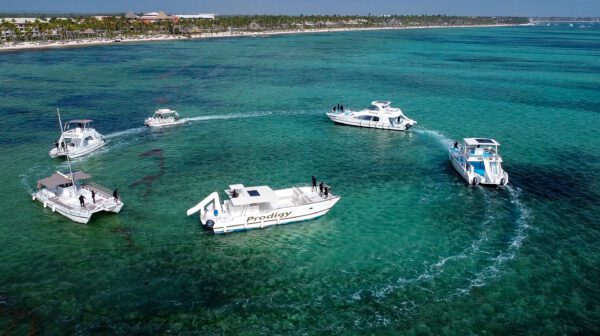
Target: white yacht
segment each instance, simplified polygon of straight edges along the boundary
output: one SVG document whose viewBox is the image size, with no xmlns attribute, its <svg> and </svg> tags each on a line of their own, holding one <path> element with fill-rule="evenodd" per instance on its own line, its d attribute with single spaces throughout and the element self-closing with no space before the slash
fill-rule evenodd
<svg viewBox="0 0 600 336">
<path fill-rule="evenodd" d="M 449 149 L 449 158 L 451 163 L 459 173 L 469 184 L 476 185 L 480 184 L 491 185 L 506 185 L 509 181 L 508 175 L 502 168 L 502 159 L 498 151 L 500 145 L 495 139 L 481 138 L 465 138 L 463 144 L 459 146 L 457 143 Z"/>
<path fill-rule="evenodd" d="M 174 125 L 179 124 L 184 122 L 176 111 L 168 109 L 158 109 L 153 115 L 153 116 L 146 119 L 144 123 L 146 126 L 153 127 L 158 127 Z"/>
<path fill-rule="evenodd" d="M 49 154 L 52 158 L 68 156 L 70 158 L 75 158 L 83 156 L 92 152 L 104 146 L 105 142 L 104 137 L 89 125 L 94 121 L 87 119 L 81 120 L 72 120 L 66 123 L 64 127 L 61 126 L 62 133 L 59 139 L 55 144 L 55 148 L 50 150 Z"/>
<path fill-rule="evenodd" d="M 78 223 L 86 224 L 94 213 L 102 211 L 107 211 L 117 213 L 122 209 L 123 203 L 109 191 L 103 187 L 90 183 L 77 183 L 83 180 L 89 179 L 91 176 L 83 172 L 72 172 L 68 174 L 64 174 L 59 171 L 54 174 L 38 181 L 38 190 L 32 194 L 32 199 L 37 200 L 47 207 L 60 214 Z"/>
<path fill-rule="evenodd" d="M 339 201 L 341 197 L 331 194 L 326 187 L 321 193 L 317 188 L 307 187 L 294 187 L 285 189 L 273 190 L 267 186 L 246 187 L 241 184 L 229 185 L 229 190 L 225 191 L 229 198 L 221 204 L 219 194 L 215 191 L 195 206 L 187 211 L 188 216 L 200 211 L 200 222 L 215 233 L 222 233 L 259 228 L 312 219 L 324 215 Z"/>
<path fill-rule="evenodd" d="M 325 114 L 334 122 L 340 124 L 362 127 L 366 127 L 399 131 L 405 131 L 416 124 L 417 122 L 405 116 L 401 109 L 391 107 L 391 101 L 373 101 L 369 108 L 360 111 L 342 110 L 335 110 L 335 108 Z"/>
</svg>

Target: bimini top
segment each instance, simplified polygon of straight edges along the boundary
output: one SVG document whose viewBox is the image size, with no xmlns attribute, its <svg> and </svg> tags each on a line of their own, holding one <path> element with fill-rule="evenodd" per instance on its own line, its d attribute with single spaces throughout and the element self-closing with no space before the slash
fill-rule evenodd
<svg viewBox="0 0 600 336">
<path fill-rule="evenodd" d="M 177 113 L 176 111 L 168 109 L 159 109 L 154 113 L 159 114 L 168 114 Z"/>
<path fill-rule="evenodd" d="M 238 197 L 231 197 L 231 201 L 234 206 L 240 206 L 252 204 L 263 203 L 269 203 L 278 201 L 278 198 L 274 191 L 268 186 L 264 186 L 244 187 L 242 184 L 230 185 L 230 190 L 234 190 L 238 193 Z"/>
<path fill-rule="evenodd" d="M 72 120 L 68 121 L 65 125 L 72 124 L 88 124 L 94 121 L 90 119 L 81 119 L 79 120 Z"/>
<path fill-rule="evenodd" d="M 494 146 L 498 146 L 500 145 L 496 140 L 487 138 L 464 138 L 463 140 L 467 146 L 473 146 L 477 145 L 488 146 L 492 145 Z"/>
<path fill-rule="evenodd" d="M 388 107 L 391 103 L 391 101 L 372 101 L 371 105 L 376 106 L 382 108 Z"/>
<path fill-rule="evenodd" d="M 45 186 L 48 188 L 54 188 L 54 187 L 72 182 L 70 176 L 59 172 L 57 172 L 52 175 L 43 179 L 38 180 L 38 184 Z M 79 171 L 73 173 L 73 180 L 77 181 L 78 180 L 88 179 L 92 177 L 89 174 Z"/>
</svg>

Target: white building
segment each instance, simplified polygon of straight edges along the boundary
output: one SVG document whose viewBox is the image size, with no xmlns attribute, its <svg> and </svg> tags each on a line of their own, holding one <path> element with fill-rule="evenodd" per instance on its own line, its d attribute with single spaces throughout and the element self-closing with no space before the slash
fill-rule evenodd
<svg viewBox="0 0 600 336">
<path fill-rule="evenodd" d="M 181 19 L 204 19 L 213 20 L 215 19 L 217 15 L 212 13 L 200 13 L 198 14 L 190 14 L 192 15 L 184 14 L 177 14 L 173 16 L 175 16 Z"/>
</svg>

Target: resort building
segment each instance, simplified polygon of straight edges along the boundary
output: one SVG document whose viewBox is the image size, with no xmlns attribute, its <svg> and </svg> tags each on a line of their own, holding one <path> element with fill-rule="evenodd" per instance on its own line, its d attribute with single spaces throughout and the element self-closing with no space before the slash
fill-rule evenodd
<svg viewBox="0 0 600 336">
<path fill-rule="evenodd" d="M 213 20 L 216 18 L 216 14 L 212 13 L 201 13 L 197 14 L 179 14 L 173 15 L 181 19 L 202 19 Z"/>
</svg>

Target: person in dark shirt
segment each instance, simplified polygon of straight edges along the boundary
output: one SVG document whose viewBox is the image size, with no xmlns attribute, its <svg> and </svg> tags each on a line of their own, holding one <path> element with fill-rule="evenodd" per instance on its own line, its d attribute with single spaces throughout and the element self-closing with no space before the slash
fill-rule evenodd
<svg viewBox="0 0 600 336">
<path fill-rule="evenodd" d="M 118 188 L 117 190 L 116 188 L 113 192 L 113 195 L 115 202 L 118 202 L 119 200 Z"/>
<path fill-rule="evenodd" d="M 323 183 L 322 181 L 319 185 L 320 196 L 321 194 L 322 196 L 323 190 Z"/>
<path fill-rule="evenodd" d="M 339 108 L 342 113 L 344 110 L 343 104 L 342 106 L 340 103 L 340 108 Z"/>
<path fill-rule="evenodd" d="M 458 142 L 455 142 L 454 145 L 454 149 L 458 149 Z"/>
<path fill-rule="evenodd" d="M 312 179 L 312 190 L 316 190 L 317 188 L 317 180 L 315 176 L 313 174 Z"/>
<path fill-rule="evenodd" d="M 325 186 L 324 189 L 324 197 L 327 198 L 329 193 L 328 192 L 329 187 Z"/>
<path fill-rule="evenodd" d="M 96 193 L 93 189 L 91 192 L 91 196 L 94 204 L 95 204 L 95 199 Z"/>
<path fill-rule="evenodd" d="M 85 208 L 85 197 L 82 195 L 80 195 L 79 198 L 80 206 L 83 208 Z"/>
</svg>

